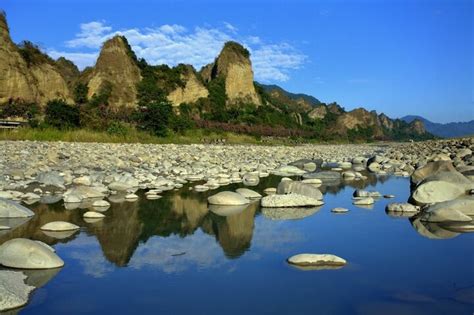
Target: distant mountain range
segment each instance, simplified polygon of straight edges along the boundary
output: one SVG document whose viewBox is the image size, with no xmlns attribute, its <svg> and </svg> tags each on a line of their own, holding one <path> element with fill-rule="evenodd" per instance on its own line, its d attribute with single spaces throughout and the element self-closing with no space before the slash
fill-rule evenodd
<svg viewBox="0 0 474 315">
<path fill-rule="evenodd" d="M 292 93 L 287 91 L 283 89 L 280 86 L 276 85 L 270 85 L 260 84 L 264 89 L 266 92 L 278 91 L 282 92 L 287 97 L 292 100 L 303 100 L 313 106 L 321 105 L 322 104 L 318 99 L 313 96 L 307 94 L 299 93 Z"/>
<path fill-rule="evenodd" d="M 416 119 L 422 121 L 427 131 L 436 136 L 446 138 L 455 137 L 470 136 L 474 135 L 474 120 L 466 122 L 453 122 L 444 124 L 440 123 L 436 123 L 432 122 L 427 119 L 420 116 L 412 115 L 408 115 L 401 118 L 403 120 L 408 123 L 410 123 Z"/>
</svg>

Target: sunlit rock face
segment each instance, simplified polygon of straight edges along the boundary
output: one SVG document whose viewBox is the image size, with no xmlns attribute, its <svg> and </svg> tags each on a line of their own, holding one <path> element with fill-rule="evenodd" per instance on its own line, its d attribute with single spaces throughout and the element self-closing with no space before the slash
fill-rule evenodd
<svg viewBox="0 0 474 315">
<path fill-rule="evenodd" d="M 30 60 L 25 60 L 17 46 L 11 40 L 5 15 L 0 14 L 0 74 L 0 103 L 4 103 L 11 99 L 20 99 L 27 102 L 35 102 L 39 104 L 44 104 L 48 101 L 56 98 L 60 98 L 70 102 L 72 101 L 71 94 L 68 86 L 65 80 L 57 69 L 54 61 L 36 49 L 34 50 L 37 55 Z"/>
<path fill-rule="evenodd" d="M 203 84 L 198 78 L 192 66 L 187 66 L 185 72 L 181 74 L 181 79 L 184 83 L 184 87 L 179 86 L 174 90 L 167 96 L 168 100 L 172 103 L 173 106 L 178 106 L 183 103 L 194 103 L 201 98 L 205 98 L 209 95 L 207 88 Z"/>
<path fill-rule="evenodd" d="M 105 89 L 109 88 L 110 92 L 109 103 L 115 106 L 136 106 L 137 101 L 136 94 L 137 94 L 136 85 L 140 82 L 141 78 L 140 70 L 133 58 L 134 54 L 128 44 L 127 40 L 122 36 L 116 36 L 108 40 L 103 45 L 100 54 L 94 67 L 89 73 L 84 73 L 84 81 L 88 82 L 88 98 L 92 97 L 94 94 L 99 95 Z"/>
<path fill-rule="evenodd" d="M 244 47 L 237 43 L 233 42 L 227 42 L 214 63 L 206 66 L 201 71 L 201 75 L 206 82 L 217 79 L 221 79 L 225 80 L 225 89 L 229 104 L 237 103 L 241 101 L 248 102 L 258 105 L 261 105 L 261 100 L 256 91 L 254 84 L 254 77 L 251 62 L 249 57 L 249 53 Z"/>
</svg>

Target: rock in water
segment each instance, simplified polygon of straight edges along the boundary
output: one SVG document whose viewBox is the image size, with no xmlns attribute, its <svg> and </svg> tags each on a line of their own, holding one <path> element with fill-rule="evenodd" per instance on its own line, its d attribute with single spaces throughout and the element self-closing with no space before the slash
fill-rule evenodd
<svg viewBox="0 0 474 315">
<path fill-rule="evenodd" d="M 21 272 L 2 270 L 0 272 L 0 311 L 4 311 L 12 309 L 17 308 L 24 305 L 28 302 L 28 297 L 30 292 L 36 288 L 26 285 L 23 281 L 28 277 Z"/>
<path fill-rule="evenodd" d="M 321 201 L 316 199 L 301 195 L 295 194 L 284 195 L 280 195 L 274 194 L 276 195 L 270 195 L 262 198 L 261 203 L 261 207 L 277 208 L 284 207 L 302 207 L 319 206 L 325 203 Z"/>
<path fill-rule="evenodd" d="M 436 174 L 440 172 L 451 172 L 456 171 L 454 167 L 453 166 L 451 161 L 437 161 L 435 162 L 431 162 L 422 167 L 421 167 L 414 171 L 411 177 L 411 182 L 415 184 L 417 184 L 424 180 L 424 179 L 428 177 Z"/>
<path fill-rule="evenodd" d="M 89 211 L 85 213 L 84 213 L 83 217 L 86 218 L 90 218 L 101 219 L 105 217 L 106 216 L 98 212 L 93 211 Z"/>
<path fill-rule="evenodd" d="M 311 266 L 318 267 L 340 267 L 345 265 L 348 263 L 343 258 L 330 254 L 311 254 L 306 253 L 302 254 L 298 254 L 291 257 L 287 259 L 288 263 L 299 266 L 307 267 Z"/>
<path fill-rule="evenodd" d="M 49 249 L 35 241 L 21 238 L 17 238 L 5 242 L 0 247 L 0 264 L 7 267 L 26 269 L 46 269 L 62 267 L 64 263 L 62 259 Z"/>
<path fill-rule="evenodd" d="M 34 216 L 35 213 L 29 209 L 17 203 L 4 199 L 0 199 L 0 218 L 14 218 L 29 217 Z"/>
<path fill-rule="evenodd" d="M 248 204 L 249 200 L 245 198 L 241 195 L 239 193 L 227 191 L 223 191 L 209 197 L 208 196 L 208 200 L 209 204 L 218 205 L 241 205 Z"/>
<path fill-rule="evenodd" d="M 473 220 L 474 212 L 474 198 L 470 197 L 466 197 L 449 201 L 437 203 L 428 207 L 423 213 L 420 217 L 421 221 L 432 222 L 469 222 Z"/>
<path fill-rule="evenodd" d="M 331 212 L 338 213 L 347 213 L 349 210 L 347 208 L 337 207 L 335 209 L 334 207 L 331 211 Z"/>
<path fill-rule="evenodd" d="M 370 205 L 374 204 L 374 199 L 371 197 L 365 197 L 367 198 L 358 199 L 353 201 L 353 204 L 356 205 Z"/>
<path fill-rule="evenodd" d="M 262 195 L 257 192 L 254 191 L 246 188 L 239 188 L 235 191 L 238 193 L 244 197 L 244 198 L 251 199 L 258 199 L 262 197 Z"/>
<path fill-rule="evenodd" d="M 70 231 L 79 229 L 80 227 L 74 224 L 68 222 L 62 221 L 54 221 L 46 224 L 41 227 L 41 230 L 46 231 Z"/>
<path fill-rule="evenodd" d="M 420 184 L 413 193 L 412 196 L 413 200 L 418 204 L 423 205 L 447 201 L 455 199 L 465 194 L 465 190 L 460 186 L 449 182 L 441 181 L 428 181 L 428 182 Z"/>
<path fill-rule="evenodd" d="M 407 203 L 391 203 L 386 206 L 386 211 L 389 212 L 406 212 L 415 213 L 419 212 L 420 208 L 411 204 Z"/>
<path fill-rule="evenodd" d="M 277 190 L 277 194 L 283 195 L 284 194 L 297 194 L 309 197 L 314 199 L 321 200 L 323 199 L 323 195 L 319 189 L 313 186 L 301 182 L 293 181 L 282 181 L 278 186 Z"/>
</svg>

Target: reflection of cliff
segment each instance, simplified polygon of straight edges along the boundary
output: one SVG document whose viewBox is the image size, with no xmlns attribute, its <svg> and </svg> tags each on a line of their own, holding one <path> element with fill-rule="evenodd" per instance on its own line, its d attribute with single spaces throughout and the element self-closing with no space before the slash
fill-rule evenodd
<svg viewBox="0 0 474 315">
<path fill-rule="evenodd" d="M 212 214 L 206 217 L 206 223 L 204 224 L 203 231 L 210 232 L 210 227 L 212 227 L 212 233 L 223 249 L 227 257 L 231 258 L 235 258 L 240 256 L 250 247 L 254 228 L 254 219 L 259 203 L 255 202 L 248 206 L 245 210 L 239 213 L 224 217 Z"/>
<path fill-rule="evenodd" d="M 9 230 L 0 231 L 0 244 L 8 240 L 16 238 L 25 238 L 39 240 L 51 245 L 58 243 L 65 243 L 75 238 L 76 233 L 67 238 L 59 239 L 53 237 L 47 236 L 44 232 L 40 230 L 40 227 L 49 222 L 56 221 L 65 221 L 73 223 L 80 226 L 84 225 L 82 218 L 81 213 L 77 211 L 68 211 L 63 209 L 61 203 L 51 205 L 41 204 L 36 204 L 28 207 L 35 212 L 35 216 L 28 219 L 24 218 L 0 219 L 0 225 L 4 224 L 13 228 Z"/>
<path fill-rule="evenodd" d="M 114 204 L 106 213 L 106 218 L 101 222 L 88 225 L 88 230 L 97 237 L 97 239 L 101 246 L 104 256 L 111 262 L 119 266 L 125 266 L 129 261 L 138 245 L 139 237 L 142 231 L 143 224 L 140 219 L 139 214 L 139 203 L 135 202 L 124 202 L 119 204 Z"/>
</svg>

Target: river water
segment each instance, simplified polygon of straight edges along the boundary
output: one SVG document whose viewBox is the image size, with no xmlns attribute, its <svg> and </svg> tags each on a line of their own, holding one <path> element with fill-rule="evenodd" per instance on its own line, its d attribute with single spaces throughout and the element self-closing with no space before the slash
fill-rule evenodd
<svg viewBox="0 0 474 315">
<path fill-rule="evenodd" d="M 61 202 L 29 205 L 36 215 L 27 222 L 15 222 L 16 227 L 9 231 L 0 231 L 0 243 L 12 238 L 24 237 L 43 241 L 53 246 L 65 263 L 64 268 L 44 271 L 27 271 L 29 283 L 39 288 L 32 292 L 29 303 L 19 311 L 23 314 L 306 314 L 472 314 L 474 310 L 474 233 L 458 234 L 433 225 L 426 225 L 416 220 L 386 215 L 384 208 L 388 202 L 406 202 L 409 194 L 409 179 L 390 177 L 380 178 L 370 177 L 368 181 L 323 187 L 325 206 L 297 211 L 262 211 L 257 203 L 250 204 L 243 212 L 220 215 L 208 210 L 207 197 L 221 190 L 233 190 L 243 185 L 235 184 L 204 193 L 196 193 L 186 186 L 179 190 L 162 193 L 163 198 L 151 201 L 142 196 L 137 202 L 114 202 L 102 221 L 87 224 L 81 216 L 87 209 L 66 210 Z M 349 261 L 345 267 L 337 270 L 301 270 L 285 263 L 288 257 L 303 252 L 336 254 Z M 372 208 L 353 207 L 351 198 L 354 188 L 364 188 L 395 195 L 395 199 L 379 199 Z M 45 223 L 58 220 L 69 221 L 82 227 L 73 234 L 46 234 L 39 229 Z M 259 185 L 251 188 L 259 192 L 268 187 L 276 187 L 280 179 L 277 175 L 262 179 Z M 350 211 L 345 214 L 335 214 L 330 211 L 333 207 L 347 207 Z"/>
</svg>

